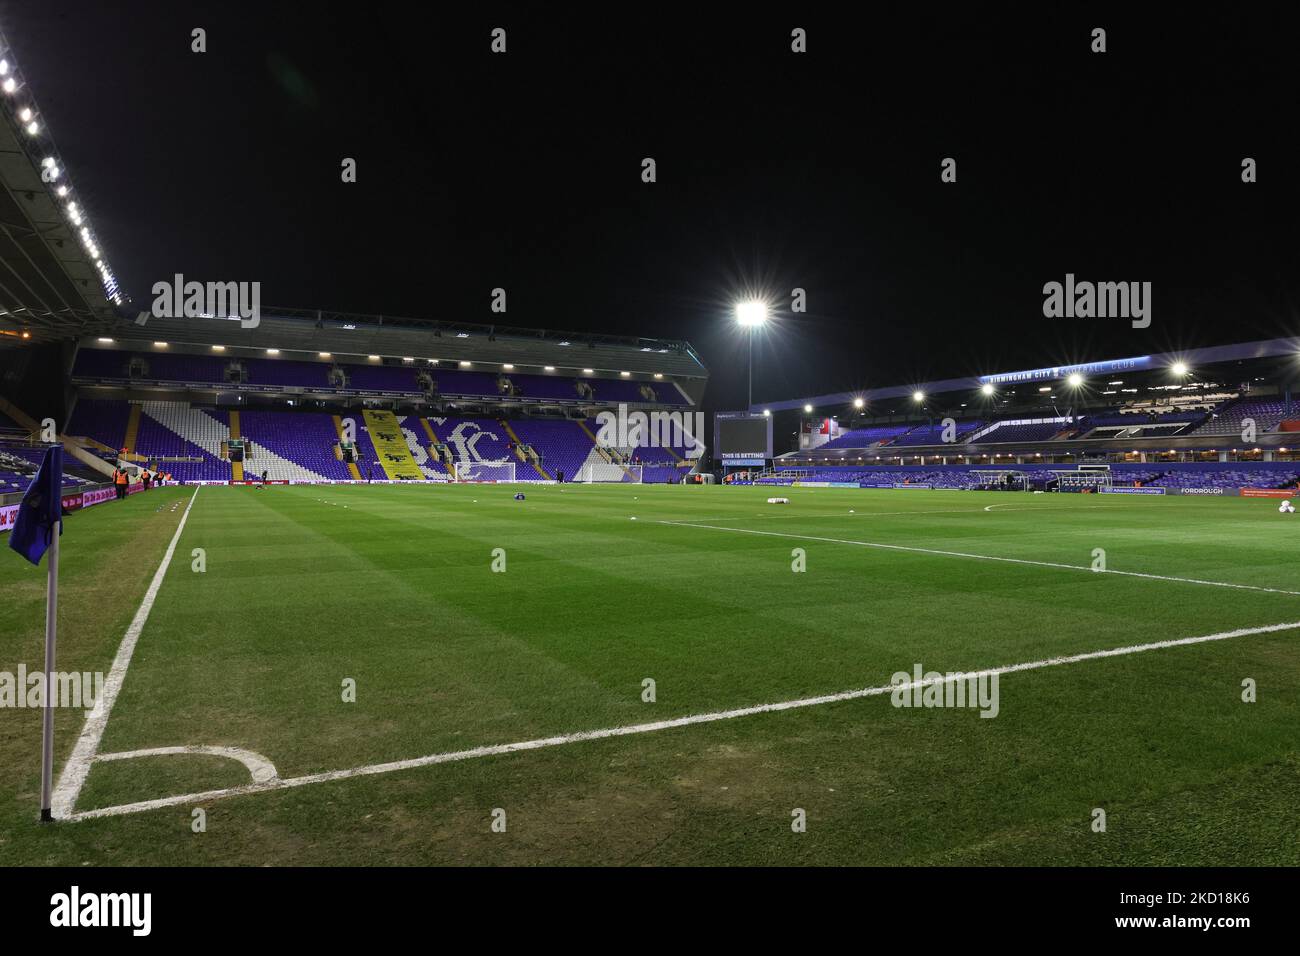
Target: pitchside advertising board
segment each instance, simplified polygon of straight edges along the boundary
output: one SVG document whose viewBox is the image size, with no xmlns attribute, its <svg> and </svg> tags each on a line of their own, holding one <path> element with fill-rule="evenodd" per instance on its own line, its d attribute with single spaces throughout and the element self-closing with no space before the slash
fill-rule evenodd
<svg viewBox="0 0 1300 956">
<path fill-rule="evenodd" d="M 741 411 L 718 412 L 715 416 L 714 446 L 719 462 L 725 466 L 763 466 L 772 456 L 772 421 L 770 417 Z"/>
</svg>

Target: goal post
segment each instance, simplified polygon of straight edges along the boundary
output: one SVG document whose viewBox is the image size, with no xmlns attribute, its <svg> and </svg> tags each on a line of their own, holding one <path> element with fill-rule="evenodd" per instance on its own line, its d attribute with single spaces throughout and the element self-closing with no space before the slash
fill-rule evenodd
<svg viewBox="0 0 1300 956">
<path fill-rule="evenodd" d="M 619 464 L 604 462 L 592 462 L 582 465 L 574 481 L 581 483 L 630 483 L 641 484 L 643 479 L 643 466 L 638 464 Z"/>
<path fill-rule="evenodd" d="M 489 463 L 485 462 L 457 461 L 455 465 L 455 477 L 457 482 L 480 482 L 503 483 L 516 482 L 516 462 Z"/>
</svg>

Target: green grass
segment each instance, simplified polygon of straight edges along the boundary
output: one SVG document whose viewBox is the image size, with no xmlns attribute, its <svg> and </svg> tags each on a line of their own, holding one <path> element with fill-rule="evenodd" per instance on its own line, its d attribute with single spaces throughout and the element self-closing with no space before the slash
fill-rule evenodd
<svg viewBox="0 0 1300 956">
<path fill-rule="evenodd" d="M 266 756 L 285 777 L 886 684 L 895 671 L 969 669 L 1300 620 L 1300 596 L 844 544 L 853 541 L 1086 566 L 1100 547 L 1111 569 L 1300 591 L 1295 542 L 1300 526 L 1267 500 L 792 489 L 790 506 L 767 506 L 763 488 L 533 486 L 518 503 L 512 486 L 206 488 L 199 493 L 99 750 L 104 753 L 186 744 L 239 746 Z M 1006 675 L 996 720 L 971 711 L 894 709 L 886 696 L 209 801 L 207 833 L 191 833 L 191 806 L 37 827 L 39 713 L 0 710 L 0 860 L 30 864 L 1299 864 L 1300 629 Z M 164 489 L 72 516 L 64 537 L 61 668 L 105 671 L 175 528 L 190 489 Z M 242 765 L 198 755 L 96 763 L 76 807 L 84 810 L 246 783 Z M 13 556 L 0 561 L 0 669 L 40 666 L 44 574 Z M 58 714 L 57 766 L 66 760 L 82 724 L 81 712 Z M 1258 682 L 1258 703 L 1240 701 L 1243 678 Z M 807 810 L 808 832 L 790 832 L 794 807 Z M 687 527 L 668 521 L 770 532 L 760 535 Z M 1108 811 L 1107 832 L 1090 830 L 1094 807 Z M 792 548 L 806 549 L 807 572 L 792 573 Z M 507 832 L 490 831 L 495 807 L 507 810 Z M 192 549 L 206 550 L 206 572 L 191 571 Z M 642 679 L 656 681 L 657 702 L 642 702 Z M 492 572 L 493 549 L 506 550 L 506 573 Z M 345 678 L 356 680 L 357 702 L 340 699 Z"/>
</svg>

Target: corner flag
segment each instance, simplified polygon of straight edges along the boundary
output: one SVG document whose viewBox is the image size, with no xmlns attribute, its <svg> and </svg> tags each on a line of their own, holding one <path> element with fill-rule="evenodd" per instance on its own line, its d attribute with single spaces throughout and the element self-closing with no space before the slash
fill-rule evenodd
<svg viewBox="0 0 1300 956">
<path fill-rule="evenodd" d="M 56 445 L 48 448 L 34 480 L 25 493 L 9 541 L 10 547 L 37 566 L 48 549 L 51 555 L 47 565 L 47 595 L 44 669 L 46 677 L 43 706 L 41 804 L 41 822 L 53 820 L 51 805 L 53 778 L 53 693 L 57 635 L 59 537 L 62 533 L 62 491 L 63 447 Z"/>
<path fill-rule="evenodd" d="M 61 502 L 63 451 L 61 446 L 49 447 L 34 480 L 23 496 L 8 545 L 32 563 L 38 565 L 53 539 L 55 525 L 62 531 L 62 511 Z"/>
</svg>

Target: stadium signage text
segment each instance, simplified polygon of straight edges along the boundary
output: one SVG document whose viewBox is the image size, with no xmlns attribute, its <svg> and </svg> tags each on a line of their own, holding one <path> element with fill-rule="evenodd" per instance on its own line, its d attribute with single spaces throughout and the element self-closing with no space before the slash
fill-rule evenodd
<svg viewBox="0 0 1300 956">
<path fill-rule="evenodd" d="M 221 318 L 238 319 L 242 328 L 256 328 L 260 323 L 260 282 L 210 282 L 186 281 L 180 273 L 174 275 L 172 282 L 160 281 L 153 284 L 152 291 L 155 297 L 150 314 L 158 318 Z"/>
<path fill-rule="evenodd" d="M 1087 375 L 1104 375 L 1145 369 L 1151 366 L 1151 356 L 1142 356 L 1133 358 L 1104 361 L 988 375 L 979 377 L 979 383 L 996 385 L 1049 380 L 1065 378 L 1072 374 Z"/>
<path fill-rule="evenodd" d="M 1151 325 L 1151 282 L 1105 282 L 1075 281 L 1074 273 L 1067 273 L 1064 284 L 1051 280 L 1043 286 L 1044 301 L 1043 316 L 1050 318 L 1099 318 L 1116 317 L 1131 319 L 1132 328 L 1145 329 Z"/>
</svg>

